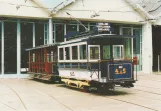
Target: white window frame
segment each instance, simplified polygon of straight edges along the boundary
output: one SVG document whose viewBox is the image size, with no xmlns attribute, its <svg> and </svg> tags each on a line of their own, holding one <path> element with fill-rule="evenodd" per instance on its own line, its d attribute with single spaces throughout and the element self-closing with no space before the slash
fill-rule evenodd
<svg viewBox="0 0 161 111">
<path fill-rule="evenodd" d="M 66 62 L 70 62 L 71 60 L 71 47 L 69 46 L 65 46 L 64 49 L 64 54 L 63 52 L 64 56 L 64 61 Z M 69 60 L 66 60 L 66 53 L 65 48 L 69 48 L 70 58 Z"/>
<path fill-rule="evenodd" d="M 76 45 L 71 45 L 71 61 L 74 62 L 78 62 L 79 58 L 78 56 L 77 60 L 73 60 L 72 55 L 73 57 L 72 48 L 73 46 L 77 46 L 77 54 L 79 57 L 78 52 L 78 45 L 74 44 Z"/>
<path fill-rule="evenodd" d="M 65 46 L 61 46 L 59 47 L 58 48 L 58 62 L 64 62 L 65 58 L 64 50 L 65 50 L 64 47 Z M 63 50 L 63 60 L 60 60 L 60 48 L 62 48 Z"/>
<path fill-rule="evenodd" d="M 49 24 L 48 23 L 44 23 L 44 45 L 49 43 L 49 32 L 48 34 L 49 30 Z M 47 34 L 48 35 L 45 34 L 46 32 Z"/>
<path fill-rule="evenodd" d="M 120 51 L 122 46 L 122 54 L 121 54 L 121 50 L 120 52 L 120 55 L 123 55 L 122 56 L 122 58 L 118 59 L 114 58 L 114 60 L 123 60 L 124 58 L 124 45 L 116 45 L 112 45 L 113 51 L 113 58 L 114 56 L 114 47 L 118 47 L 119 46 L 120 47 Z"/>
<path fill-rule="evenodd" d="M 88 57 L 87 52 L 87 43 L 82 43 L 84 44 L 79 44 L 79 53 L 78 58 L 79 56 L 79 62 L 87 62 Z M 86 47 L 86 59 L 80 59 L 80 46 L 82 46 L 85 45 Z"/>
<path fill-rule="evenodd" d="M 60 63 L 67 62 L 75 63 L 80 62 L 87 62 L 87 59 L 83 60 L 80 60 L 80 54 L 79 50 L 80 52 L 79 47 L 81 45 L 86 45 L 86 49 L 87 47 L 87 42 L 82 42 L 78 43 L 73 43 L 65 45 L 59 46 L 58 47 L 58 62 L 62 62 Z M 72 46 L 77 46 L 78 54 L 78 59 L 76 60 L 72 60 Z M 71 56 L 70 54 L 70 60 L 66 60 L 65 57 L 65 49 L 66 47 L 70 47 L 70 52 Z M 64 60 L 60 60 L 59 55 L 60 52 L 59 51 L 60 48 L 63 48 Z M 86 51 L 86 55 L 88 58 L 87 53 L 87 49 Z"/>
<path fill-rule="evenodd" d="M 88 58 L 89 62 L 98 62 L 96 61 L 100 60 L 100 45 L 88 45 Z M 93 47 L 98 47 L 99 53 L 99 58 L 94 60 L 92 59 L 91 61 L 90 54 L 90 48 Z"/>
</svg>

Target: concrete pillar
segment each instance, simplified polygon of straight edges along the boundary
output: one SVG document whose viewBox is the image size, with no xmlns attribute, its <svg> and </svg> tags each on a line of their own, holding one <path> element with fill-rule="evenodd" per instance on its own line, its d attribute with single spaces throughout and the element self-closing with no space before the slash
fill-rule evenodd
<svg viewBox="0 0 161 111">
<path fill-rule="evenodd" d="M 152 24 L 149 22 L 147 22 L 147 23 L 143 25 L 142 30 L 142 59 L 143 57 L 142 64 L 142 71 L 145 73 L 147 73 L 151 74 L 152 72 L 153 57 L 152 50 Z"/>
<path fill-rule="evenodd" d="M 50 18 L 49 21 L 49 44 L 52 44 L 53 42 L 53 25 L 52 18 Z M 55 41 L 55 40 L 54 39 L 54 41 Z"/>
<path fill-rule="evenodd" d="M 21 72 L 21 31 L 20 20 L 17 20 L 17 74 L 19 75 Z"/>
</svg>

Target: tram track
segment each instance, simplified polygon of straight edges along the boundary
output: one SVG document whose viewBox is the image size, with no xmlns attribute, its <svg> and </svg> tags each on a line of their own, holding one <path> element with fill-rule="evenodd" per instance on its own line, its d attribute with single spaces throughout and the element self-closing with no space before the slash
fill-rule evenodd
<svg viewBox="0 0 161 111">
<path fill-rule="evenodd" d="M 44 91 L 40 89 L 35 89 L 38 91 L 45 94 L 46 95 L 50 97 L 65 107 L 71 111 L 75 111 L 74 110 L 63 103 L 51 95 L 52 94 L 47 93 Z"/>
<path fill-rule="evenodd" d="M 131 102 L 127 100 L 123 100 L 116 97 L 118 96 L 114 97 L 112 97 L 108 96 L 108 97 L 103 95 L 97 94 L 98 95 L 93 95 L 98 97 L 106 98 L 117 101 L 124 103 L 130 104 L 136 106 L 144 108 L 150 110 L 155 111 L 159 111 L 155 109 L 147 106 L 142 105 L 137 103 Z M 35 89 L 42 93 L 48 96 L 49 97 L 50 97 L 59 103 L 63 106 L 71 111 L 75 111 L 73 109 L 62 102 L 50 94 L 46 92 L 41 89 L 37 89 L 37 88 Z M 0 83 L 7 87 L 15 93 L 20 100 L 23 105 L 24 109 L 27 111 L 26 105 L 25 104 L 20 96 L 13 88 L 8 85 L 7 85 L 1 81 L 0 82 Z M 131 90 L 136 90 L 140 91 L 154 94 L 159 95 L 161 95 L 161 94 L 148 91 L 146 91 L 138 89 L 133 89 Z M 10 106 L 9 106 L 6 104 L 0 101 L 0 103 L 12 109 L 13 110 L 17 110 L 15 109 Z M 94 93 L 91 94 L 92 96 L 93 94 Z M 138 96 L 137 94 L 136 96 Z"/>
<path fill-rule="evenodd" d="M 105 97 L 110 99 L 113 100 L 120 101 L 121 102 L 130 104 L 141 107 L 147 109 L 154 111 L 159 111 L 157 110 L 152 108 L 142 105 L 135 103 L 124 100 L 119 99 L 111 97 Z"/>
<path fill-rule="evenodd" d="M 114 97 L 110 97 L 108 96 L 107 98 L 107 95 L 101 95 L 97 93 L 88 93 L 88 94 L 93 95 L 94 94 L 94 96 L 105 98 L 106 98 L 117 101 L 124 103 L 125 103 L 137 106 L 150 110 L 155 111 L 159 111 L 153 108 L 142 105 L 128 101 L 119 99 Z M 145 98 L 147 98 L 146 96 Z M 82 93 L 83 93 L 83 92 L 82 91 Z M 151 97 L 151 99 L 152 99 L 152 98 Z"/>
<path fill-rule="evenodd" d="M 150 110 L 155 111 L 159 111 L 157 110 L 153 108 L 152 108 L 142 105 L 135 103 L 124 100 L 119 99 L 112 97 L 107 97 L 103 95 L 94 95 L 95 96 L 99 97 L 106 98 L 117 101 L 124 103 L 125 103 L 137 106 Z M 36 89 L 39 91 L 47 95 L 55 100 L 67 108 L 72 111 L 75 111 L 63 103 L 61 102 L 51 95 L 39 89 Z M 93 94 L 92 92 L 91 94 L 92 96 Z M 87 93 L 89 94 L 91 93 Z M 82 91 L 82 93 L 83 93 L 83 92 Z"/>
<path fill-rule="evenodd" d="M 25 104 L 19 94 L 11 87 L 7 85 L 1 81 L 0 82 L 2 84 L 14 92 L 15 94 L 19 99 L 23 106 L 25 110 L 26 111 L 27 111 L 27 108 Z M 17 110 L 7 105 L 5 106 L 7 106 L 15 110 Z"/>
<path fill-rule="evenodd" d="M 146 93 L 153 94 L 159 96 L 161 96 L 161 93 L 157 93 L 149 91 L 147 91 L 139 89 L 131 89 L 129 90 L 133 90 Z M 161 101 L 161 99 L 156 98 L 158 99 L 154 98 L 145 96 L 134 95 L 137 96 L 147 98 L 155 100 Z"/>
<path fill-rule="evenodd" d="M 125 100 L 120 99 L 116 98 L 118 96 L 114 97 L 107 96 L 109 97 L 106 96 L 108 95 L 103 95 L 97 94 L 97 96 L 102 96 L 100 97 L 107 98 L 113 100 L 119 101 L 120 102 L 129 104 L 137 106 L 150 110 L 154 111 L 158 111 L 158 110 L 150 107 L 139 104 Z M 143 97 L 145 98 L 146 98 L 148 97 Z M 134 95 L 137 96 L 138 96 L 138 95 Z M 152 97 L 151 99 L 153 99 Z M 142 97 L 144 96 L 141 96 Z M 157 100 L 158 100 L 158 99 L 157 98 Z M 161 101 L 161 100 L 160 99 L 160 101 Z M 139 97 L 140 97 L 140 96 L 139 96 Z"/>
<path fill-rule="evenodd" d="M 152 87 L 139 85 L 134 85 L 137 86 L 147 88 L 157 89 L 161 89 L 161 88 Z"/>
<path fill-rule="evenodd" d="M 139 92 L 144 92 L 157 95 L 161 95 L 161 93 L 157 93 L 149 91 L 138 89 L 133 89 L 131 90 L 141 91 Z"/>
<path fill-rule="evenodd" d="M 159 110 L 150 107 L 139 104 L 125 100 L 120 99 L 113 97 L 106 97 L 106 95 L 103 95 L 97 94 L 93 96 L 103 97 L 101 98 L 106 98 L 117 101 L 124 103 L 125 103 L 133 105 L 144 108 L 150 110 L 154 111 L 158 111 Z M 51 95 L 41 90 L 38 91 L 40 91 L 51 97 L 55 100 L 57 101 L 68 108 L 70 107 L 67 106 L 63 103 L 59 101 Z M 137 89 L 131 89 L 133 90 L 145 92 L 157 95 L 161 95 L 160 93 L 157 93 L 143 90 Z M 161 101 L 161 99 L 157 99 L 151 98 L 150 99 L 158 100 Z M 71 111 L 75 111 L 73 110 L 70 108 Z M 148 97 L 143 97 L 145 98 L 150 98 Z M 94 93 L 91 93 L 92 96 Z M 142 97 L 144 96 L 140 96 L 138 97 Z M 137 96 L 139 95 L 134 95 Z M 90 94 L 89 92 L 88 94 Z"/>
<path fill-rule="evenodd" d="M 9 107 L 11 109 L 16 111 L 16 109 L 6 104 L 1 101 L 0 102 L 0 103 L 4 105 L 5 106 Z"/>
<path fill-rule="evenodd" d="M 106 97 L 106 95 L 103 95 L 97 94 L 98 97 L 106 98 L 117 101 L 124 103 L 130 104 L 133 105 L 144 108 L 150 110 L 154 111 L 158 111 L 159 110 L 149 107 L 139 104 L 135 103 L 125 100 L 120 99 L 113 97 L 108 97 L 110 96 Z M 92 92 L 92 94 L 93 94 L 93 93 Z"/>
<path fill-rule="evenodd" d="M 140 91 L 153 94 L 160 95 L 161 95 L 161 93 L 151 92 L 153 91 L 148 91 L 136 88 L 132 88 L 129 90 L 133 90 Z M 134 85 L 137 86 L 147 88 L 157 89 L 161 89 L 161 88 L 157 88 L 145 86 L 139 85 Z M 122 86 L 121 88 L 117 87 L 119 88 L 117 89 L 122 89 Z M 125 89 L 127 89 L 126 87 Z"/>
</svg>

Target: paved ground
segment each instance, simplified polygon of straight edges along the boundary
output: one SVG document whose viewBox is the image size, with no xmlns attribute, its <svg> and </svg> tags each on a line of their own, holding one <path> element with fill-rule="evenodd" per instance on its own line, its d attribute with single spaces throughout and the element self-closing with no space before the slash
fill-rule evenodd
<svg viewBox="0 0 161 111">
<path fill-rule="evenodd" d="M 88 93 L 69 88 L 62 85 L 57 84 L 57 85 L 43 83 L 36 81 L 21 79 L 0 79 L 0 111 L 157 111 L 161 110 L 161 75 L 144 75 L 146 74 L 138 76 L 139 80 L 136 84 L 134 88 L 116 88 L 114 92 L 109 92 L 109 94 L 105 95 L 101 95 L 97 93 Z"/>
</svg>

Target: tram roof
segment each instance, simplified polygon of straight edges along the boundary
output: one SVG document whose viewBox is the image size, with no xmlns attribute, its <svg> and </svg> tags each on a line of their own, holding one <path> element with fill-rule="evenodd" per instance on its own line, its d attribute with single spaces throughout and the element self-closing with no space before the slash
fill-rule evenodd
<svg viewBox="0 0 161 111">
<path fill-rule="evenodd" d="M 60 43 L 53 43 L 55 44 L 50 44 L 42 45 L 31 48 L 26 49 L 26 51 L 30 51 L 31 50 L 44 48 L 52 46 L 56 45 L 55 46 L 59 44 Z"/>
<path fill-rule="evenodd" d="M 88 37 L 87 39 L 100 38 L 135 38 L 135 36 L 126 35 L 122 35 L 110 34 L 96 34 L 98 35 L 93 35 Z"/>
<path fill-rule="evenodd" d="M 135 36 L 126 35 L 122 35 L 110 34 L 96 34 L 94 35 L 90 35 L 82 37 L 76 38 L 74 38 L 70 40 L 60 43 L 60 45 L 72 43 L 77 43 L 78 42 L 85 41 L 97 38 L 106 38 L 104 39 L 109 38 L 135 38 Z"/>
<path fill-rule="evenodd" d="M 49 44 L 37 46 L 35 47 L 26 49 L 26 51 L 30 51 L 31 50 L 44 48 L 52 46 L 57 46 L 66 44 L 75 43 L 76 43 L 89 40 L 97 38 L 135 38 L 135 36 L 123 35 L 109 34 L 97 34 L 93 35 L 88 35 L 83 37 L 75 38 L 72 39 L 64 42 L 58 43 Z"/>
</svg>

